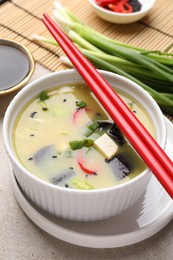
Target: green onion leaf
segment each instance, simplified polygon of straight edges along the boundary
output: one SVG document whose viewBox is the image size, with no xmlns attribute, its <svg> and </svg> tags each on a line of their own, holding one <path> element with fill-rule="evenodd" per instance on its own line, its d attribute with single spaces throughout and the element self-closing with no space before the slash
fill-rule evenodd
<svg viewBox="0 0 173 260">
<path fill-rule="evenodd" d="M 40 101 L 44 101 L 48 99 L 49 99 L 49 95 L 44 91 L 42 91 L 39 96 Z"/>
<path fill-rule="evenodd" d="M 100 125 L 96 122 L 94 122 L 92 123 L 87 127 L 93 131 L 95 131 L 99 126 Z"/>
<path fill-rule="evenodd" d="M 76 105 L 80 108 L 85 108 L 87 105 L 85 102 L 81 101 L 77 102 Z"/>
</svg>

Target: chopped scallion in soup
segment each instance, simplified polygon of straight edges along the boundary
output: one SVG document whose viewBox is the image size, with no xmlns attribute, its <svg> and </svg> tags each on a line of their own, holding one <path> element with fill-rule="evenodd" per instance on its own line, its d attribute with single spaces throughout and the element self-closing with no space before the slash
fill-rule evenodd
<svg viewBox="0 0 173 260">
<path fill-rule="evenodd" d="M 87 86 L 81 84 L 77 85 L 62 86 L 51 90 L 42 92 L 25 106 L 16 120 L 13 135 L 13 139 L 16 153 L 23 166 L 34 175 L 46 181 L 58 186 L 74 189 L 83 189 L 88 190 L 109 187 L 125 182 L 133 178 L 142 172 L 147 167 L 136 153 L 116 125 L 95 98 Z M 154 130 L 149 118 L 143 109 L 137 104 L 124 95 L 120 94 L 122 98 L 142 122 L 151 134 L 154 136 Z"/>
</svg>

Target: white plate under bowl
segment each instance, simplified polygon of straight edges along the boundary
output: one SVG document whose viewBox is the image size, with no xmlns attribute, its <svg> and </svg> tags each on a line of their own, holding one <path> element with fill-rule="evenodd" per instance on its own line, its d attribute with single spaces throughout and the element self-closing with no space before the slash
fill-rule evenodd
<svg viewBox="0 0 173 260">
<path fill-rule="evenodd" d="M 53 217 L 40 210 L 28 200 L 22 192 L 16 181 L 13 171 L 11 175 L 12 179 L 12 189 L 19 204 L 27 216 L 37 225 L 42 229 L 53 236 L 69 243 L 81 246 L 93 248 L 112 248 L 125 246 L 139 242 L 155 234 L 168 224 L 173 219 L 173 202 L 153 175 L 145 193 L 136 204 L 124 212 L 116 216 L 103 221 L 89 222 L 75 222 Z M 165 118 L 168 131 L 168 139 L 166 147 L 166 152 L 173 160 L 173 134 L 172 136 L 173 129 L 173 125 L 169 120 Z"/>
</svg>

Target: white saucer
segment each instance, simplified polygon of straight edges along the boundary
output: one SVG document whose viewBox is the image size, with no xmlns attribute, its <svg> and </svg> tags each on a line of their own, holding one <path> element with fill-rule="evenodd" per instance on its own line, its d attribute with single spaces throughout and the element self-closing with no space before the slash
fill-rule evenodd
<svg viewBox="0 0 173 260">
<path fill-rule="evenodd" d="M 119 215 L 109 219 L 101 221 L 84 223 L 82 222 L 74 222 L 56 218 L 49 215 L 41 211 L 26 198 L 20 189 L 16 181 L 14 174 L 11 174 L 12 180 L 12 185 L 15 196 L 19 204 L 27 216 L 37 225 L 42 229 L 53 236 L 69 243 L 81 246 L 95 248 L 112 248 L 125 246 L 139 242 L 153 235 L 159 231 L 171 221 L 173 217 L 173 202 L 158 182 L 154 176 L 152 177 L 145 194 L 134 206 Z M 166 152 L 173 160 L 173 152 L 172 154 L 173 146 L 173 125 L 167 118 L 166 122 L 168 130 L 168 140 L 166 148 Z"/>
</svg>

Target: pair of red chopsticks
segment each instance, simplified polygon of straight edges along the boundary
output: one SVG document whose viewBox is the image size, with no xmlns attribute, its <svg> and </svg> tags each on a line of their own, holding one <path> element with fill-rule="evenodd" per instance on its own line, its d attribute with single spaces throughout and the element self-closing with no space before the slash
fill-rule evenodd
<svg viewBox="0 0 173 260">
<path fill-rule="evenodd" d="M 62 31 L 52 19 L 46 14 L 44 14 L 43 22 L 66 54 L 92 91 L 100 102 L 104 107 L 114 121 L 122 131 L 132 145 L 151 170 L 168 193 L 173 199 L 173 163 L 166 154 L 161 148 L 136 117 L 123 101 L 115 92 L 111 87 L 104 79 L 90 62 L 84 56 L 66 35 Z"/>
</svg>

